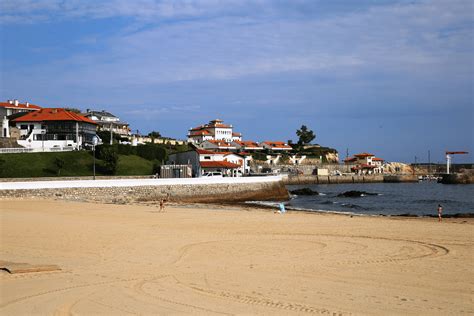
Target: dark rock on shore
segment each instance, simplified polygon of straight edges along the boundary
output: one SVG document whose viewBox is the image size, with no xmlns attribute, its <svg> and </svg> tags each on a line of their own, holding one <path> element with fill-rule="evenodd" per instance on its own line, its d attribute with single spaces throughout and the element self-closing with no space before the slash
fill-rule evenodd
<svg viewBox="0 0 474 316">
<path fill-rule="evenodd" d="M 351 190 L 352 191 L 347 191 L 339 194 L 336 196 L 341 197 L 361 197 L 365 195 L 377 195 L 377 193 L 371 193 L 363 191 L 359 191 Z"/>
<path fill-rule="evenodd" d="M 303 189 L 299 189 L 291 191 L 290 192 L 291 194 L 300 195 L 318 195 L 320 194 L 316 191 L 311 190 L 313 189 L 307 188 L 301 188 Z"/>
</svg>

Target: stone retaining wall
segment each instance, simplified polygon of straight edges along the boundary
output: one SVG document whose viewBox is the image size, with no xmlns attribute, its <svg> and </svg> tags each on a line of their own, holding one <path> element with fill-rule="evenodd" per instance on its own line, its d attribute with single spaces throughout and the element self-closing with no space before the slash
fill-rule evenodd
<svg viewBox="0 0 474 316">
<path fill-rule="evenodd" d="M 13 183 L 0 183 L 0 198 L 19 198 L 32 197 L 61 199 L 110 203 L 122 203 L 156 201 L 168 197 L 171 202 L 211 202 L 222 203 L 252 200 L 286 200 L 290 197 L 281 179 L 275 181 L 274 177 L 267 177 L 268 181 L 257 179 L 250 181 L 233 183 L 229 180 L 215 181 L 205 181 L 206 183 L 189 181 L 181 183 L 174 181 L 174 183 L 155 180 L 158 185 L 114 186 L 88 187 L 90 180 L 85 187 L 54 187 L 56 183 L 52 181 L 47 181 L 52 185 L 48 187 L 32 188 L 31 182 L 24 182 L 25 189 L 8 189 L 7 185 Z"/>
</svg>

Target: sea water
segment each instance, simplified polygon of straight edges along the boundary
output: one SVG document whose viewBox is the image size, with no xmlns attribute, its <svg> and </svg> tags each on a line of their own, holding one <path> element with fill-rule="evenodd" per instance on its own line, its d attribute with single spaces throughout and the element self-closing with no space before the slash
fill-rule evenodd
<svg viewBox="0 0 474 316">
<path fill-rule="evenodd" d="M 443 214 L 474 214 L 474 185 L 447 185 L 434 182 L 420 182 L 418 183 L 376 183 L 309 185 L 288 185 L 287 189 L 291 191 L 306 187 L 318 192 L 318 195 L 291 195 L 291 200 L 285 204 L 288 209 L 314 211 L 337 212 L 370 215 L 402 215 L 425 216 L 437 216 L 437 208 L 440 203 L 443 207 Z M 359 197 L 343 197 L 337 195 L 350 190 L 364 191 L 372 194 Z"/>
</svg>

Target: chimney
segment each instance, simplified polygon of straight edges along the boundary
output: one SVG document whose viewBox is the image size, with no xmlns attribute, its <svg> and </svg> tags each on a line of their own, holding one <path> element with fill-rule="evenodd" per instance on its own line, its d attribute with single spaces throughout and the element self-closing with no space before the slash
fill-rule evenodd
<svg viewBox="0 0 474 316">
<path fill-rule="evenodd" d="M 18 106 L 19 104 L 19 102 L 16 98 L 14 101 L 15 106 Z"/>
<path fill-rule="evenodd" d="M 29 107 L 29 102 L 26 102 L 26 107 Z"/>
<path fill-rule="evenodd" d="M 8 100 L 9 105 L 10 104 L 13 104 L 13 100 Z"/>
</svg>

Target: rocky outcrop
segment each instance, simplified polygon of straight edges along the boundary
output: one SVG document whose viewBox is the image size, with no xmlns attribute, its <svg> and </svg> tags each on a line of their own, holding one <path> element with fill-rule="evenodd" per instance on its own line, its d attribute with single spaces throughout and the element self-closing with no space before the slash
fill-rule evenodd
<svg viewBox="0 0 474 316">
<path fill-rule="evenodd" d="M 383 165 L 384 173 L 399 174 L 413 174 L 413 170 L 412 166 L 409 165 L 404 163 L 396 162 L 390 162 L 392 163 L 387 163 Z"/>
</svg>

